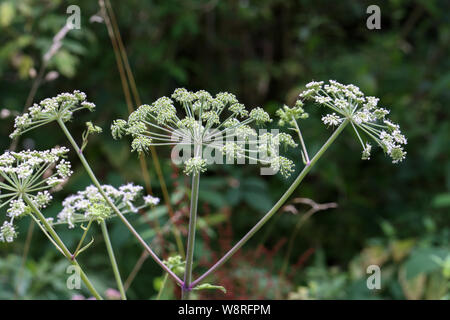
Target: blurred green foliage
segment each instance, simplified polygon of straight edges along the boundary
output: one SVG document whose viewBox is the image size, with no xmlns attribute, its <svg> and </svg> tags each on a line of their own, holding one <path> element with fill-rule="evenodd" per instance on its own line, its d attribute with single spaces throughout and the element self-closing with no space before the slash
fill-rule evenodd
<svg viewBox="0 0 450 320">
<path fill-rule="evenodd" d="M 339 208 L 317 214 L 302 228 L 292 255 L 291 267 L 312 247 L 315 251 L 289 280 L 277 277 L 286 247 L 277 248 L 271 266 L 239 256 L 243 263 L 217 276 L 214 284 L 241 284 L 249 287 L 240 296 L 228 288 L 227 297 L 274 298 L 448 298 L 450 243 L 450 115 L 449 2 L 445 0 L 338 1 L 312 0 L 229 0 L 112 1 L 142 101 L 148 103 L 180 86 L 213 92 L 224 91 L 234 92 L 248 106 L 261 106 L 272 113 L 284 103 L 292 105 L 304 84 L 312 80 L 332 79 L 357 85 L 367 94 L 378 96 L 408 138 L 407 159 L 401 165 L 394 166 L 379 152 L 368 162 L 360 161 L 360 148 L 349 130 L 335 144 L 296 192 L 294 196 L 309 197 L 318 202 L 338 202 Z M 65 23 L 67 5 L 76 4 L 81 8 L 82 30 L 71 30 L 64 39 L 62 47 L 49 63 L 34 101 L 75 89 L 83 90 L 97 106 L 96 113 L 80 115 L 69 127 L 80 137 L 86 121 L 90 120 L 104 128 L 104 133 L 91 139 L 85 153 L 102 181 L 116 185 L 128 181 L 143 184 L 137 157 L 129 152 L 125 142 L 112 141 L 108 128 L 113 119 L 126 116 L 127 110 L 111 43 L 104 23 L 95 22 L 99 12 L 98 1 L 26 0 L 0 0 L 0 145 L 7 150 L 14 115 L 23 110 L 28 95 L 53 37 Z M 253 166 L 222 166 L 210 171 L 201 183 L 201 227 L 206 236 L 198 238 L 197 258 L 214 257 L 211 252 L 220 251 L 220 227 L 231 220 L 233 244 L 275 202 L 290 182 L 277 177 L 261 177 Z M 19 283 L 12 272 L 20 267 L 28 222 L 23 220 L 19 238 L 14 245 L 0 245 L 0 298 L 14 298 L 17 285 L 19 298 L 68 298 L 73 294 L 64 289 L 65 275 L 61 262 L 41 234 L 35 232 L 27 262 Z M 242 250 L 249 253 L 260 244 L 272 249 L 280 239 L 287 239 L 300 215 L 282 212 Z M 124 279 L 132 271 L 142 250 L 119 222 L 114 221 L 110 228 Z M 102 240 L 96 237 L 94 246 L 81 259 L 101 288 L 115 287 Z M 177 214 L 186 214 L 186 187 L 189 183 L 170 163 L 170 150 L 158 150 Z M 129 298 L 151 298 L 156 295 L 161 271 L 148 258 L 129 289 Z M 53 125 L 33 132 L 20 141 L 19 148 L 44 148 L 67 143 Z M 329 133 L 318 120 L 322 110 L 310 107 L 311 117 L 302 125 L 308 148 L 315 152 Z M 148 240 L 167 255 L 176 250 L 170 234 L 161 241 L 144 216 L 132 220 Z M 382 290 L 371 291 L 365 286 L 366 266 L 372 262 L 382 267 Z M 59 199 L 86 186 L 90 180 L 79 167 L 69 185 L 57 195 Z M 381 7 L 381 30 L 368 30 L 366 9 L 372 3 Z M 168 213 L 162 207 L 146 214 L 148 219 L 165 223 Z M 59 230 L 67 244 L 74 246 L 79 235 L 63 229 Z M 149 159 L 154 194 L 161 196 L 155 172 Z M 253 282 L 242 283 L 250 269 L 260 276 Z M 45 214 L 55 215 L 60 207 L 56 202 Z M 183 217 L 180 224 L 182 230 L 187 226 Z M 198 270 L 214 262 L 206 261 Z M 204 297 L 222 297 L 216 293 Z M 289 158 L 299 157 L 293 151 Z"/>
</svg>

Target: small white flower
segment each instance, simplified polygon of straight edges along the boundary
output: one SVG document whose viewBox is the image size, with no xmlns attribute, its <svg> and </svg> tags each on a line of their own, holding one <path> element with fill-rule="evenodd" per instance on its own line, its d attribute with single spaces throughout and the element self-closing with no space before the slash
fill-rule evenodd
<svg viewBox="0 0 450 320">
<path fill-rule="evenodd" d="M 324 104 L 331 102 L 333 100 L 329 97 L 325 96 L 318 96 L 314 97 L 314 98 L 317 103 Z"/>
<path fill-rule="evenodd" d="M 86 210 L 90 205 L 91 204 L 89 200 L 87 199 L 79 199 L 73 206 L 75 209 L 80 210 Z M 91 198 L 93 198 L 92 196 Z"/>
<path fill-rule="evenodd" d="M 66 161 L 67 160 L 62 159 L 58 165 L 56 167 L 58 174 L 62 179 L 66 179 L 72 175 L 73 171 L 71 171 L 71 166 L 70 162 Z"/>
<path fill-rule="evenodd" d="M 138 136 L 133 140 L 131 145 L 132 149 L 132 151 L 136 151 L 139 153 L 147 152 L 151 146 L 152 140 L 153 139 L 143 136 Z"/>
<path fill-rule="evenodd" d="M 198 174 L 206 171 L 206 161 L 203 159 L 199 157 L 194 157 L 185 161 L 185 166 L 184 173 L 188 175 L 193 174 Z"/>
<path fill-rule="evenodd" d="M 391 134 L 395 141 L 400 144 L 407 144 L 407 140 L 403 134 L 401 133 L 399 129 L 395 129 Z"/>
<path fill-rule="evenodd" d="M 64 182 L 66 180 L 56 177 L 51 177 L 46 180 L 47 185 L 51 187 L 56 187 Z"/>
<path fill-rule="evenodd" d="M 159 198 L 151 196 L 152 195 L 148 195 L 143 197 L 144 201 L 146 204 L 154 206 L 155 205 L 159 204 L 160 200 Z"/>
<path fill-rule="evenodd" d="M 317 88 L 323 85 L 323 81 L 315 82 L 317 81 L 312 81 L 310 82 L 304 86 L 309 89 L 310 88 Z"/>
<path fill-rule="evenodd" d="M 96 107 L 94 103 L 90 102 L 83 102 L 82 101 L 81 106 L 91 111 L 93 111 Z"/>
<path fill-rule="evenodd" d="M 369 143 L 366 143 L 366 144 L 362 152 L 362 160 L 370 160 L 371 151 L 372 147 Z"/>
<path fill-rule="evenodd" d="M 3 242 L 13 242 L 14 238 L 17 236 L 17 232 L 16 232 L 14 227 L 12 223 L 6 221 L 5 220 L 3 224 L 0 228 L 0 241 Z"/>
<path fill-rule="evenodd" d="M 229 110 L 233 113 L 238 115 L 242 117 L 244 117 L 248 116 L 248 112 L 245 108 L 245 105 L 239 103 L 235 103 L 229 107 Z"/>
<path fill-rule="evenodd" d="M 327 114 L 327 115 L 322 117 L 321 120 L 322 120 L 324 124 L 329 125 L 335 126 L 339 124 L 344 120 L 335 114 L 337 113 L 333 113 L 331 114 Z"/>
<path fill-rule="evenodd" d="M 32 175 L 33 171 L 32 167 L 27 165 L 21 165 L 16 168 L 16 173 L 19 179 L 20 179 L 24 180 L 28 178 Z"/>
<path fill-rule="evenodd" d="M 290 176 L 293 171 L 294 173 L 294 166 L 293 161 L 282 156 L 277 156 L 279 157 L 275 157 L 271 158 L 270 167 L 271 165 L 272 170 L 277 171 L 275 172 L 280 172 L 282 176 L 286 177 L 286 178 Z"/>
<path fill-rule="evenodd" d="M 71 229 L 75 227 L 75 212 L 74 208 L 70 207 L 66 207 L 58 214 L 57 218 L 57 222 L 60 223 L 66 223 L 68 224 L 68 228 Z"/>
<path fill-rule="evenodd" d="M 363 106 L 366 108 L 370 110 L 371 110 L 377 106 L 379 99 L 379 98 L 368 96 L 370 97 L 366 97 L 367 103 Z"/>
<path fill-rule="evenodd" d="M 50 202 L 52 199 L 52 197 L 50 193 L 46 190 L 42 192 L 38 192 L 35 197 L 34 200 L 38 208 L 46 208 L 46 207 Z"/>
<path fill-rule="evenodd" d="M 15 161 L 15 157 L 11 155 L 12 154 L 8 151 L 5 152 L 5 153 L 0 156 L 0 166 L 8 166 L 12 165 Z"/>
<path fill-rule="evenodd" d="M 287 147 L 292 147 L 294 148 L 298 146 L 295 142 L 292 136 L 286 133 L 281 132 L 274 137 L 274 140 L 276 144 L 281 144 Z"/>
<path fill-rule="evenodd" d="M 240 158 L 244 155 L 245 151 L 244 151 L 243 147 L 234 142 L 226 142 L 221 151 L 225 154 L 228 159 L 236 159 Z"/>
<path fill-rule="evenodd" d="M 389 154 L 393 161 L 391 161 L 395 164 L 401 162 L 406 158 L 406 154 L 407 154 L 403 149 L 403 147 L 398 146 L 394 146 L 390 149 Z"/>
<path fill-rule="evenodd" d="M 334 101 L 334 105 L 343 112 L 347 112 L 347 111 L 351 110 L 351 104 L 345 99 L 340 98 L 336 98 Z"/>
<path fill-rule="evenodd" d="M 131 183 L 119 187 L 119 191 L 120 191 L 123 197 L 124 201 L 132 201 L 140 194 L 143 189 L 143 187 L 135 185 Z"/>
<path fill-rule="evenodd" d="M 12 218 L 14 218 L 18 217 L 22 215 L 27 211 L 28 207 L 21 198 L 16 200 L 12 200 L 10 203 L 10 206 L 7 211 L 7 215 Z"/>
<path fill-rule="evenodd" d="M 354 123 L 359 124 L 366 122 L 369 122 L 375 120 L 373 117 L 373 115 L 367 110 L 363 110 L 355 113 L 352 117 Z"/>
<path fill-rule="evenodd" d="M 267 112 L 266 112 L 261 108 L 257 107 L 259 108 L 254 108 L 250 113 L 250 118 L 254 120 L 257 124 L 261 124 L 269 122 L 272 122 L 272 120 Z"/>
<path fill-rule="evenodd" d="M 389 110 L 382 108 L 378 108 L 373 111 L 373 113 L 374 117 L 379 120 L 381 120 L 385 118 L 390 112 Z"/>
</svg>

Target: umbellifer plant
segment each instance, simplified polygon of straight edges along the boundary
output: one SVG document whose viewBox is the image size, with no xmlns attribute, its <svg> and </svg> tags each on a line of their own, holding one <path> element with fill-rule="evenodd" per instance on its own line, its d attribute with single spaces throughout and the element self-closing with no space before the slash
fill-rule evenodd
<svg viewBox="0 0 450 320">
<path fill-rule="evenodd" d="M 81 248 L 86 233 L 93 221 L 100 222 L 118 287 L 124 300 L 125 294 L 112 247 L 109 240 L 105 220 L 110 217 L 117 216 L 166 273 L 164 284 L 169 276 L 181 287 L 183 299 L 189 299 L 192 290 L 213 289 L 226 290 L 219 285 L 213 285 L 202 282 L 237 252 L 284 204 L 309 172 L 346 127 L 352 127 L 362 148 L 362 160 L 370 159 L 372 144 L 380 146 L 395 164 L 400 162 L 407 156 L 403 147 L 407 142 L 398 125 L 387 119 L 388 110 L 377 106 L 378 98 L 366 96 L 355 85 L 345 85 L 331 80 L 327 83 L 310 81 L 293 107 L 284 106 L 277 111 L 278 125 L 294 132 L 298 137 L 300 145 L 299 159 L 303 159 L 303 169 L 273 207 L 215 264 L 194 281 L 193 274 L 195 239 L 200 177 L 212 163 L 220 163 L 224 156 L 229 160 L 253 163 L 258 163 L 273 174 L 278 172 L 286 178 L 294 172 L 294 162 L 279 154 L 280 146 L 298 147 L 292 136 L 284 132 L 263 130 L 265 126 L 273 121 L 261 107 L 249 110 L 231 93 L 219 93 L 214 96 L 205 91 L 191 92 L 185 89 L 176 89 L 170 97 L 161 97 L 150 105 L 142 105 L 125 120 L 115 120 L 110 128 L 114 139 L 131 136 L 131 150 L 143 154 L 152 146 L 168 146 L 174 149 L 182 148 L 185 174 L 191 177 L 190 209 L 186 261 L 181 261 L 179 257 L 173 257 L 167 261 L 161 260 L 126 219 L 125 214 L 138 210 L 141 206 L 156 205 L 160 199 L 149 196 L 144 197 L 140 204 L 134 204 L 141 189 L 131 184 L 118 188 L 101 185 L 91 168 L 83 153 L 89 135 L 102 130 L 89 122 L 80 148 L 65 124 L 73 118 L 73 112 L 83 109 L 93 110 L 95 106 L 87 100 L 83 93 L 76 91 L 72 94 L 62 94 L 35 105 L 25 114 L 16 118 L 13 137 L 50 122 L 56 121 L 72 146 L 92 181 L 93 185 L 64 201 L 64 207 L 55 223 L 45 218 L 40 211 L 51 197 L 46 188 L 40 188 L 49 179 L 56 184 L 69 176 L 70 166 L 64 159 L 57 166 L 58 174 L 39 182 L 39 174 L 43 169 L 32 160 L 17 160 L 25 157 L 6 152 L 0 162 L 2 175 L 5 181 L 0 184 L 2 192 L 1 199 L 9 199 L 0 206 L 11 206 L 6 212 L 11 221 L 5 221 L 0 232 L 0 240 L 9 242 L 15 238 L 14 219 L 26 213 L 30 214 L 53 243 L 72 263 L 76 263 L 75 256 L 85 250 L 91 243 Z M 331 111 L 320 119 L 324 124 L 334 129 L 330 137 L 314 155 L 310 156 L 302 134 L 300 121 L 310 117 L 303 108 L 308 100 Z M 67 223 L 70 227 L 84 223 L 88 224 L 74 255 L 69 252 L 53 230 L 53 224 Z M 85 276 L 84 282 L 95 297 L 101 298 Z M 47 159 L 55 163 L 58 159 Z"/>
</svg>

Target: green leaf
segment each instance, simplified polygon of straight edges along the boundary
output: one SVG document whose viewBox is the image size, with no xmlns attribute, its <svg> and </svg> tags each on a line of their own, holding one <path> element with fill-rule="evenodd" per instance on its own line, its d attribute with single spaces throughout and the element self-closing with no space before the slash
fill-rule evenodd
<svg viewBox="0 0 450 320">
<path fill-rule="evenodd" d="M 34 63 L 34 62 L 31 57 L 27 55 L 23 55 L 20 59 L 18 66 L 19 74 L 19 75 L 21 79 L 25 79 L 29 77 L 29 72 L 32 67 L 33 67 Z"/>
<path fill-rule="evenodd" d="M 264 193 L 252 190 L 250 190 L 242 192 L 243 197 L 248 205 L 254 209 L 260 212 L 265 212 L 269 210 L 273 205 L 274 203 L 271 199 L 271 197 Z"/>
<path fill-rule="evenodd" d="M 440 269 L 440 265 L 436 261 L 437 258 L 444 259 L 450 252 L 447 248 L 437 247 L 432 247 L 428 248 L 419 248 L 413 251 L 408 259 L 403 266 L 406 268 L 406 275 L 407 279 L 411 279 L 421 274 L 428 274 L 435 271 Z"/>
<path fill-rule="evenodd" d="M 5 27 L 9 26 L 14 18 L 15 16 L 15 8 L 12 2 L 8 1 L 9 2 L 3 2 L 0 6 L 0 26 Z"/>
<path fill-rule="evenodd" d="M 435 208 L 450 207 L 450 193 L 443 193 L 435 196 L 432 202 L 432 206 Z"/>
<path fill-rule="evenodd" d="M 79 61 L 79 59 L 75 56 L 69 53 L 67 50 L 62 49 L 58 52 L 57 52 L 53 58 L 53 61 L 60 73 L 65 76 L 69 78 L 74 76 L 76 72 L 76 67 Z"/>
<path fill-rule="evenodd" d="M 222 291 L 225 295 L 227 291 L 226 290 L 223 286 L 212 285 L 208 283 L 207 283 L 196 286 L 196 287 L 193 288 L 193 290 L 213 290 L 217 289 L 221 291 Z"/>
<path fill-rule="evenodd" d="M 226 200 L 223 193 L 217 191 L 201 188 L 201 192 L 199 193 L 199 197 L 200 201 L 203 201 L 208 203 L 218 208 L 221 208 L 227 205 Z"/>
</svg>

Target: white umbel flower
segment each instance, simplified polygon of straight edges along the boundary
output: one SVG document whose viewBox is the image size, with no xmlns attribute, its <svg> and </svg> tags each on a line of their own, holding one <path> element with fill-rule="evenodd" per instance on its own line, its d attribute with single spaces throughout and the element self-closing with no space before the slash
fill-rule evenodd
<svg viewBox="0 0 450 320">
<path fill-rule="evenodd" d="M 12 218 L 16 218 L 21 216 L 22 215 L 27 211 L 28 207 L 21 198 L 16 200 L 12 200 L 10 203 L 10 206 L 8 210 L 7 211 L 7 215 Z"/>
<path fill-rule="evenodd" d="M 62 93 L 55 97 L 42 100 L 39 104 L 35 104 L 29 108 L 29 112 L 15 118 L 14 131 L 9 137 L 14 138 L 28 131 L 59 119 L 66 122 L 72 119 L 73 113 L 79 110 L 86 109 L 92 111 L 95 109 L 95 104 L 86 101 L 86 95 L 82 92 L 76 90 L 72 93 Z"/>
<path fill-rule="evenodd" d="M 63 209 L 58 213 L 56 222 L 53 224 L 67 224 L 69 228 L 73 228 L 77 225 L 92 220 L 99 222 L 114 217 L 115 215 L 111 208 L 95 186 L 91 185 L 84 190 L 80 191 L 73 195 L 68 196 L 63 202 Z M 142 197 L 143 187 L 129 183 L 116 188 L 110 185 L 103 185 L 102 189 L 119 210 L 123 214 L 133 213 L 150 206 L 156 206 L 159 202 L 159 198 L 154 197 L 149 195 Z"/>
<path fill-rule="evenodd" d="M 206 171 L 206 160 L 199 157 L 194 157 L 185 161 L 185 167 L 184 172 L 188 175 L 192 175 L 190 174 L 196 175 L 198 174 Z"/>
<path fill-rule="evenodd" d="M 184 173 L 189 174 L 194 174 L 206 171 L 208 163 L 203 158 L 203 152 L 207 147 L 229 158 L 245 158 L 263 164 L 270 165 L 271 161 L 262 157 L 255 157 L 254 150 L 250 146 L 250 142 L 256 141 L 255 145 L 260 142 L 256 131 L 252 126 L 260 126 L 273 122 L 268 113 L 259 107 L 249 110 L 231 93 L 221 92 L 214 96 L 203 90 L 192 92 L 182 88 L 175 90 L 170 97 L 161 97 L 150 105 L 142 105 L 128 117 L 128 121 L 119 119 L 114 121 L 111 127 L 112 136 L 116 139 L 128 135 L 132 137 L 131 150 L 140 153 L 145 152 L 152 146 L 187 146 L 194 149 L 194 156 L 184 161 Z M 300 106 L 294 110 L 287 109 L 283 111 L 285 115 L 297 117 L 306 117 Z M 279 141 L 289 146 L 295 146 L 294 140 L 287 138 L 288 134 L 279 135 Z M 218 141 L 219 137 L 226 141 Z M 272 156 L 279 156 L 278 152 Z M 176 107 L 177 103 L 180 107 Z"/>
<path fill-rule="evenodd" d="M 309 99 L 322 106 L 330 109 L 334 112 L 322 117 L 322 121 L 329 126 L 335 126 L 340 124 L 346 119 L 351 123 L 354 130 L 363 149 L 362 156 L 363 159 L 370 159 L 370 154 L 372 149 L 371 145 L 364 141 L 360 133 L 364 133 L 368 137 L 375 141 L 391 158 L 393 163 L 398 163 L 405 159 L 406 153 L 403 148 L 407 144 L 407 140 L 400 130 L 399 125 L 392 122 L 385 117 L 391 112 L 384 108 L 378 107 L 379 98 L 367 96 L 356 86 L 351 84 L 347 85 L 342 84 L 334 80 L 330 80 L 327 84 L 320 82 L 312 82 L 306 85 L 306 90 L 300 96 L 300 100 Z"/>
<path fill-rule="evenodd" d="M 327 115 L 322 117 L 321 119 L 324 124 L 331 126 L 336 126 L 340 124 L 340 123 L 344 120 L 335 114 L 337 113 L 333 113 L 331 114 L 327 114 Z"/>
<path fill-rule="evenodd" d="M 0 183 L 0 209 L 6 207 L 6 216 L 8 220 L 4 221 L 1 236 L 2 241 L 11 242 L 14 238 L 16 233 L 14 224 L 16 220 L 32 213 L 31 207 L 24 201 L 28 199 L 38 208 L 45 208 L 50 202 L 52 198 L 49 192 L 50 189 L 64 183 L 69 175 L 70 169 L 70 163 L 63 158 L 68 151 L 68 148 L 52 148 L 54 149 L 43 151 L 36 151 L 6 152 L 0 156 L 0 175 L 3 179 Z M 57 167 L 57 172 L 44 177 L 44 174 L 51 171 L 53 167 Z M 60 177 L 64 175 L 64 179 Z"/>
<path fill-rule="evenodd" d="M 366 143 L 364 148 L 362 152 L 362 160 L 370 160 L 371 151 L 372 147 L 369 143 Z"/>
<path fill-rule="evenodd" d="M 14 239 L 17 235 L 17 233 L 14 226 L 11 222 L 6 221 L 5 220 L 3 224 L 0 228 L 0 241 L 3 242 L 13 242 Z"/>
<path fill-rule="evenodd" d="M 149 195 L 143 197 L 145 203 L 152 206 L 158 205 L 160 201 L 160 198 Z"/>
</svg>

